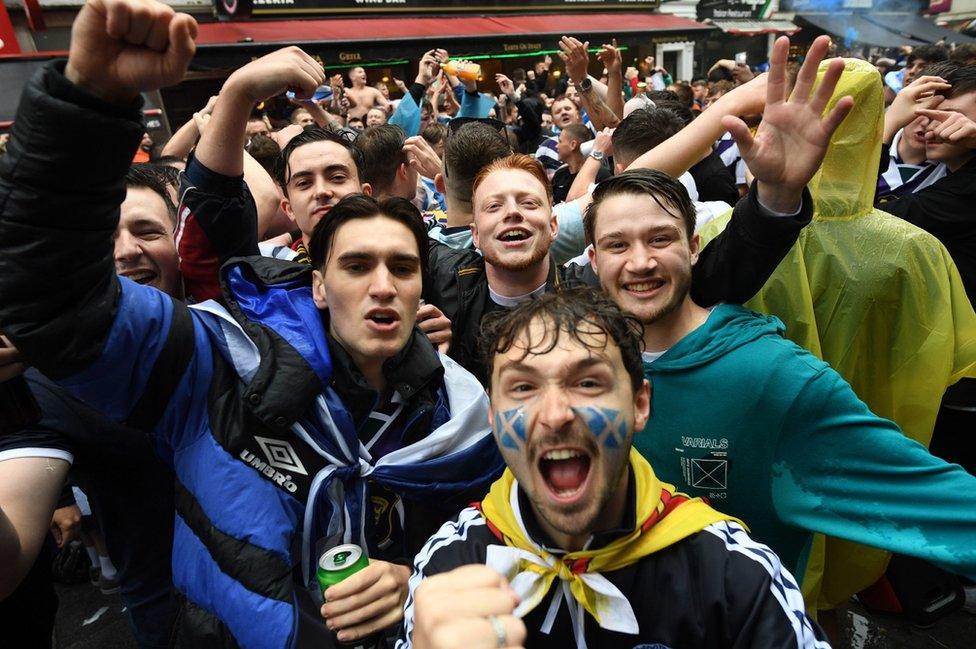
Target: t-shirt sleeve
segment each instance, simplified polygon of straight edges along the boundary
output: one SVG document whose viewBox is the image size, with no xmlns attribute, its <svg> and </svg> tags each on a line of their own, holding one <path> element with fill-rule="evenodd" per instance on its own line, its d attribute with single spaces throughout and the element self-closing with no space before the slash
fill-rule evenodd
<svg viewBox="0 0 976 649">
<path fill-rule="evenodd" d="M 959 467 L 931 455 L 926 448 L 905 436 L 896 424 L 873 414 L 837 372 L 826 367 L 810 379 L 791 408 L 775 451 L 772 486 L 773 500 L 779 519 L 792 525 L 871 546 L 925 559 L 953 572 L 976 579 L 976 509 L 972 505 L 972 494 L 976 492 L 976 478 Z"/>
</svg>

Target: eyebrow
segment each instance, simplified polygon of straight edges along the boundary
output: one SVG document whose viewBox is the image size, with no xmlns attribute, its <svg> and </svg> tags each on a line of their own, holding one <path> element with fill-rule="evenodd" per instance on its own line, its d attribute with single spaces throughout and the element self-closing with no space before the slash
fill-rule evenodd
<svg viewBox="0 0 976 649">
<path fill-rule="evenodd" d="M 586 358 L 575 361 L 562 368 L 562 372 L 566 374 L 576 373 L 590 369 L 596 366 L 603 366 L 609 369 L 613 370 L 614 366 L 606 356 L 600 352 L 591 351 L 591 355 Z M 541 372 L 535 367 L 521 360 L 519 361 L 512 361 L 501 366 L 499 370 L 499 376 L 507 371 L 520 372 L 532 374 L 537 374 Z"/>
<path fill-rule="evenodd" d="M 349 169 L 347 165 L 339 163 L 327 165 L 323 171 L 326 175 L 334 171 L 344 171 L 348 173 Z M 290 176 L 288 180 L 289 183 L 295 179 L 314 175 L 314 171 L 306 169 L 294 172 Z"/>
<path fill-rule="evenodd" d="M 136 227 L 146 227 L 159 228 L 163 230 L 166 230 L 165 224 L 147 217 L 137 217 L 131 221 L 128 225 L 129 228 Z"/>
<path fill-rule="evenodd" d="M 643 235 L 648 235 L 663 232 L 671 232 L 680 234 L 680 230 L 675 224 L 663 224 L 665 225 L 654 226 L 640 233 Z M 622 231 L 618 230 L 616 231 L 608 232 L 599 238 L 597 242 L 598 245 L 608 239 L 620 239 L 625 238 L 629 235 Z M 679 218 L 669 214 L 671 216 L 676 219 Z"/>
<path fill-rule="evenodd" d="M 375 253 L 364 251 L 351 251 L 338 255 L 337 262 L 362 261 L 368 261 L 382 256 Z M 389 256 L 390 261 L 397 262 L 405 262 L 415 264 L 419 266 L 420 262 L 420 256 L 406 253 L 395 253 Z"/>
</svg>

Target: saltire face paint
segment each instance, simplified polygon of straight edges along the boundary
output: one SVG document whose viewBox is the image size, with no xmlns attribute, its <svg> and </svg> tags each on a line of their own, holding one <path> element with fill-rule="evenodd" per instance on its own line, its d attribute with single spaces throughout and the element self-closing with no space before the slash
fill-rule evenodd
<svg viewBox="0 0 976 649">
<path fill-rule="evenodd" d="M 524 447 L 526 439 L 526 420 L 524 406 L 500 412 L 496 412 L 494 420 L 494 431 L 500 445 L 504 448 L 519 450 Z"/>
<path fill-rule="evenodd" d="M 611 449 L 625 446 L 629 432 L 626 418 L 622 412 L 618 410 L 593 406 L 572 407 L 572 409 L 585 424 L 603 446 Z"/>
</svg>

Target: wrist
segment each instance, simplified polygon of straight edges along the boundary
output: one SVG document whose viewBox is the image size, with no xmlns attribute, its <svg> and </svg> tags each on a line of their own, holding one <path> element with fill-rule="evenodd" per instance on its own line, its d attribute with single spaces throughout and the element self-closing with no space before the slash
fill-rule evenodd
<svg viewBox="0 0 976 649">
<path fill-rule="evenodd" d="M 803 188 L 791 188 L 776 184 L 772 184 L 757 180 L 757 199 L 761 205 L 770 211 L 782 214 L 792 214 L 797 212 L 802 205 L 802 196 Z"/>
<path fill-rule="evenodd" d="M 123 106 L 130 104 L 141 94 L 137 89 L 120 87 L 105 87 L 86 77 L 74 66 L 69 57 L 64 74 L 65 78 L 79 89 L 93 96 L 106 102 Z"/>
</svg>

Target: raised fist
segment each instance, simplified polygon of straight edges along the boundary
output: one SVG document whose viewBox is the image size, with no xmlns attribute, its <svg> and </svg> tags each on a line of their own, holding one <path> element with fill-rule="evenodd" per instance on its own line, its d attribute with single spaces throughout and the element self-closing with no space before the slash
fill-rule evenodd
<svg viewBox="0 0 976 649">
<path fill-rule="evenodd" d="M 259 102 L 293 89 L 297 99 L 308 99 L 314 94 L 317 88 L 325 82 L 326 76 L 321 64 L 298 47 L 291 46 L 268 54 L 235 71 L 227 80 L 224 87 L 231 93 L 253 103 Z"/>
<path fill-rule="evenodd" d="M 175 12 L 171 7 L 155 0 L 88 0 L 74 21 L 68 61 L 65 74 L 71 82 L 90 93 L 115 103 L 129 103 L 142 92 L 173 85 L 181 81 L 194 54 L 197 23 L 189 15 Z"/>
</svg>

